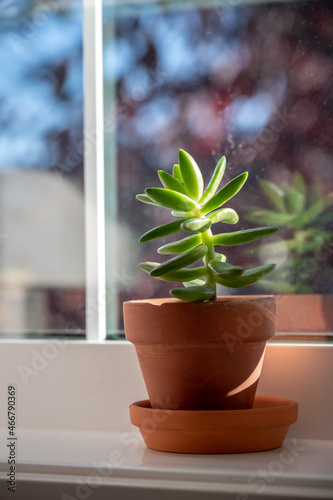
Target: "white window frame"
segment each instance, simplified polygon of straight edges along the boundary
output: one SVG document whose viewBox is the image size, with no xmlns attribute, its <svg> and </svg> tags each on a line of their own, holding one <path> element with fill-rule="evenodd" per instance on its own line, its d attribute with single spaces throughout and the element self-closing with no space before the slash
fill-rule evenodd
<svg viewBox="0 0 333 500">
<path fill-rule="evenodd" d="M 86 322 L 86 340 L 91 341 L 100 341 L 106 338 L 106 323 L 105 292 L 106 288 L 105 241 L 105 205 L 104 182 L 104 125 L 103 94 L 103 23 L 102 0 L 83 0 L 84 18 L 83 41 L 84 76 L 84 134 L 85 142 L 89 140 L 89 148 L 85 147 L 84 161 L 85 209 L 86 276 L 86 301 L 87 307 L 92 303 L 96 313 L 91 315 L 91 319 Z"/>
</svg>

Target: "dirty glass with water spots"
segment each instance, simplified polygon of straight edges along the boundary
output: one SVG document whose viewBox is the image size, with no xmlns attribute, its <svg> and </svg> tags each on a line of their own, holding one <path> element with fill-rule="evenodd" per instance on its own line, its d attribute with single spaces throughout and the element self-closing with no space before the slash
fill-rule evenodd
<svg viewBox="0 0 333 500">
<path fill-rule="evenodd" d="M 83 173 L 83 86 L 82 41 L 82 5 L 78 2 L 65 2 L 61 0 L 19 1 L 5 0 L 0 3 L 0 297 L 0 337 L 26 337 L 64 335 L 73 338 L 84 334 L 85 324 L 84 214 Z"/>
<path fill-rule="evenodd" d="M 249 171 L 249 178 L 241 194 L 227 205 L 239 212 L 240 221 L 232 230 L 275 224 L 280 227 L 279 232 L 267 241 L 242 247 L 224 247 L 222 251 L 231 263 L 248 267 L 276 261 L 277 268 L 266 280 L 243 290 L 220 288 L 219 293 L 333 294 L 333 119 L 333 6 L 330 1 L 285 2 L 153 2 L 130 4 L 105 1 L 104 21 L 105 25 L 104 56 L 105 85 L 115 89 L 109 104 L 116 116 L 116 161 L 118 225 L 117 261 L 119 301 L 119 329 L 122 329 L 121 302 L 128 299 L 169 296 L 170 284 L 152 278 L 138 269 L 137 264 L 144 261 L 156 261 L 156 249 L 162 242 L 137 243 L 139 236 L 152 227 L 169 222 L 169 211 L 140 203 L 134 196 L 148 187 L 159 187 L 157 169 L 171 173 L 181 147 L 193 155 L 208 180 L 220 156 L 228 157 L 224 183 L 244 171 Z"/>
</svg>

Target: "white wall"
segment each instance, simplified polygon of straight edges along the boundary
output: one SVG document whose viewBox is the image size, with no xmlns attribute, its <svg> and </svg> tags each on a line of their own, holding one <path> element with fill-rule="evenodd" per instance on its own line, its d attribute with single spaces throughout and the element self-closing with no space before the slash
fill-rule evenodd
<svg viewBox="0 0 333 500">
<path fill-rule="evenodd" d="M 7 426 L 6 412 L 7 386 L 13 383 L 17 388 L 17 418 L 19 429 L 48 429 L 46 428 L 101 430 L 124 430 L 130 428 L 128 407 L 132 402 L 142 399 L 147 399 L 147 395 L 133 345 L 123 342 L 114 342 L 90 343 L 74 341 L 69 342 L 53 341 L 43 342 L 37 341 L 12 343 L 1 340 L 0 345 L 0 415 L 0 428 Z M 291 345 L 271 344 L 267 346 L 266 355 L 258 391 L 259 394 L 295 399 L 299 404 L 299 421 L 291 427 L 288 435 L 302 438 L 333 439 L 332 417 L 333 411 L 333 401 L 331 385 L 333 378 L 333 346 L 326 345 Z"/>
</svg>

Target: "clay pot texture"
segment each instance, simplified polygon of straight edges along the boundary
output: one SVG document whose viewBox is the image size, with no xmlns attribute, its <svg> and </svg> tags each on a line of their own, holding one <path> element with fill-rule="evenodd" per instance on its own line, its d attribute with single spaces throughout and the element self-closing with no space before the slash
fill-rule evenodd
<svg viewBox="0 0 333 500">
<path fill-rule="evenodd" d="M 275 334 L 275 296 L 228 296 L 219 298 L 213 302 L 189 303 L 174 299 L 154 299 L 129 301 L 124 303 L 125 338 L 134 344 L 152 408 L 180 410 L 204 410 L 247 409 L 252 407 L 263 361 L 266 343 Z"/>
</svg>

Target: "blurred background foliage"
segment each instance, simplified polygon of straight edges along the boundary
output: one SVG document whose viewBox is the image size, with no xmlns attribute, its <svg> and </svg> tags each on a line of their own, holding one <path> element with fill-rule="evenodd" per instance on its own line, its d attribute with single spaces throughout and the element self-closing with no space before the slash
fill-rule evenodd
<svg viewBox="0 0 333 500">
<path fill-rule="evenodd" d="M 260 179 L 259 183 L 263 196 L 263 202 L 266 199 L 270 208 L 250 207 L 250 213 L 246 217 L 249 221 L 264 225 L 269 225 L 273 219 L 279 226 L 280 241 L 273 243 L 265 243 L 257 250 L 263 259 L 269 261 L 274 260 L 279 266 L 273 277 L 268 277 L 256 286 L 277 293 L 319 293 L 323 291 L 323 284 L 333 282 L 333 266 L 325 265 L 330 256 L 333 245 L 333 237 L 331 227 L 333 216 L 333 191 L 326 194 L 320 178 L 314 176 L 312 183 L 308 187 L 303 176 L 298 170 L 293 175 L 290 183 L 282 182 L 280 186 L 264 179 Z"/>
</svg>

